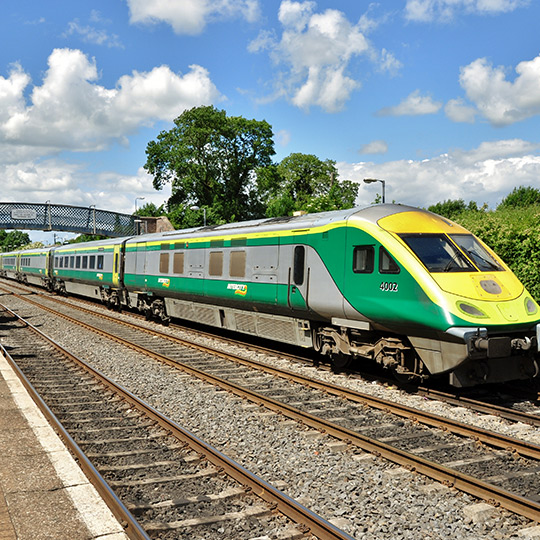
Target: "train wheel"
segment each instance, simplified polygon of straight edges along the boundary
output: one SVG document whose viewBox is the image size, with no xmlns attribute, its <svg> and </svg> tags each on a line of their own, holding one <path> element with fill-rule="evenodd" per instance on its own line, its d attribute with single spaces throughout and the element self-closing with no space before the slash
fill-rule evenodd
<svg viewBox="0 0 540 540">
<path fill-rule="evenodd" d="M 407 354 L 402 361 L 403 362 L 391 368 L 395 379 L 402 384 L 420 384 L 425 377 L 422 373 L 424 366 L 420 359 L 414 354 Z"/>
<path fill-rule="evenodd" d="M 339 371 L 345 369 L 350 366 L 353 358 L 349 355 L 345 355 L 341 353 L 332 353 L 331 358 L 331 364 L 334 371 Z"/>
</svg>

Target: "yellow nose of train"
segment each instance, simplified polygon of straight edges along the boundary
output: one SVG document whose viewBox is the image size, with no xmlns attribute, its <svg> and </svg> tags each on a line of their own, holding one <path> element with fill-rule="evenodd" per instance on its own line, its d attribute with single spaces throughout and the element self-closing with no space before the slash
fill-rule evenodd
<svg viewBox="0 0 540 540">
<path fill-rule="evenodd" d="M 428 212 L 412 211 L 389 216 L 379 221 L 380 226 L 400 238 L 413 253 L 409 261 L 413 271 L 423 283 L 423 287 L 428 296 L 443 309 L 461 320 L 460 324 L 478 325 L 494 327 L 507 325 L 508 323 L 530 325 L 538 316 L 538 307 L 517 278 L 497 255 L 460 225 Z"/>
<path fill-rule="evenodd" d="M 385 216 L 377 224 L 389 234 L 403 264 L 427 297 L 426 302 L 438 308 L 430 310 L 432 315 L 428 324 L 435 332 L 426 331 L 410 334 L 408 338 L 432 374 L 450 373 L 450 383 L 460 386 L 538 376 L 539 371 L 540 313 L 538 305 L 505 263 L 481 241 L 461 226 L 435 214 L 417 209 L 404 209 L 404 211 Z"/>
</svg>

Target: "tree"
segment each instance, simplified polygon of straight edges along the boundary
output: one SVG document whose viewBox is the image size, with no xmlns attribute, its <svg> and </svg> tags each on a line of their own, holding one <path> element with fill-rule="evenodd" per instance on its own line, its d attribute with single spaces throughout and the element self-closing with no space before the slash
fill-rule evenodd
<svg viewBox="0 0 540 540">
<path fill-rule="evenodd" d="M 154 217 L 165 216 L 166 212 L 163 205 L 158 207 L 153 203 L 148 203 L 137 209 L 135 215 L 139 216 L 150 217 Z"/>
<path fill-rule="evenodd" d="M 175 125 L 170 131 L 162 131 L 154 141 L 149 142 L 146 149 L 147 159 L 144 168 L 154 176 L 153 184 L 156 189 L 162 189 L 165 184 L 170 182 L 172 186 L 172 195 L 167 204 L 169 212 L 180 205 L 185 209 L 195 205 L 209 209 L 207 215 L 218 221 L 236 221 L 262 216 L 265 208 L 260 199 L 256 181 L 257 171 L 271 165 L 271 156 L 275 153 L 271 126 L 265 121 L 248 120 L 242 117 L 228 117 L 224 110 L 218 110 L 212 106 L 204 106 L 187 110 L 174 120 Z"/>
<path fill-rule="evenodd" d="M 8 251 L 17 249 L 30 243 L 30 238 L 28 234 L 17 230 L 11 231 L 7 233 L 2 229 L 0 232 L 0 243 L 3 251 Z"/>
<path fill-rule="evenodd" d="M 265 193 L 267 201 L 267 216 L 272 217 L 290 215 L 295 211 L 316 212 L 349 208 L 353 207 L 357 196 L 358 185 L 350 181 L 338 181 L 338 174 L 334 161 L 328 159 L 324 161 L 311 154 L 293 153 L 281 161 L 277 166 L 261 171 L 258 178 L 260 189 Z"/>
<path fill-rule="evenodd" d="M 447 200 L 441 203 L 437 203 L 434 205 L 428 207 L 428 210 L 443 217 L 454 220 L 465 211 L 478 212 L 487 210 L 487 204 L 484 204 L 480 209 L 475 201 L 471 201 L 466 205 L 463 199 L 459 199 L 457 200 Z"/>
<path fill-rule="evenodd" d="M 514 188 L 512 192 L 504 198 L 498 206 L 497 209 L 508 208 L 517 208 L 540 204 L 540 190 L 529 186 L 521 186 L 517 188 Z"/>
</svg>

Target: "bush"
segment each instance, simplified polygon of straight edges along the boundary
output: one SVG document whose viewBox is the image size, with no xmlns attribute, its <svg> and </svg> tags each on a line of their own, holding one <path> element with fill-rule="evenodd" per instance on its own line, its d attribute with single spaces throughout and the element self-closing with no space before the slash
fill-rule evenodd
<svg viewBox="0 0 540 540">
<path fill-rule="evenodd" d="M 540 206 L 534 205 L 523 207 L 512 207 L 500 205 L 496 211 L 482 212 L 464 212 L 457 217 L 456 221 L 481 239 L 498 254 L 513 271 L 529 291 L 536 301 L 540 301 Z"/>
</svg>

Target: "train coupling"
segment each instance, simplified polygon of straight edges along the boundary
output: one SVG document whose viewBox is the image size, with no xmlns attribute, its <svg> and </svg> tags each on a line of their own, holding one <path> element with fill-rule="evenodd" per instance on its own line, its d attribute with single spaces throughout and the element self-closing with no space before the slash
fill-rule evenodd
<svg viewBox="0 0 540 540">
<path fill-rule="evenodd" d="M 529 351 L 533 349 L 538 349 L 538 338 L 535 336 L 525 336 L 517 338 L 513 338 L 509 336 L 488 336 L 487 328 L 477 328 L 473 330 L 461 328 L 454 328 L 450 333 L 463 339 L 468 348 L 469 356 L 475 357 L 479 354 L 488 358 L 501 358 L 510 357 L 515 351 Z"/>
</svg>

